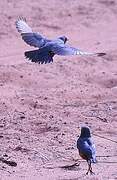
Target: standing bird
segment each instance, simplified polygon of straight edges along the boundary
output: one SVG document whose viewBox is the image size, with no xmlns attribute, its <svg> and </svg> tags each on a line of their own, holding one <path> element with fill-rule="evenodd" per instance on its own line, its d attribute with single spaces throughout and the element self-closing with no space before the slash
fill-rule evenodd
<svg viewBox="0 0 117 180">
<path fill-rule="evenodd" d="M 29 51 L 25 52 L 25 57 L 32 61 L 32 62 L 36 62 L 40 64 L 53 62 L 53 59 L 54 55 L 60 55 L 64 56 L 69 55 L 90 55 L 103 56 L 106 54 L 104 53 L 93 53 L 85 52 L 73 47 L 68 46 L 65 44 L 68 40 L 67 37 L 63 36 L 61 36 L 53 40 L 50 40 L 44 37 L 38 33 L 33 32 L 32 30 L 26 22 L 26 19 L 24 18 L 19 18 L 16 22 L 16 27 L 18 31 L 21 35 L 23 40 L 28 44 L 37 48 L 39 48 L 35 50 L 31 51 Z"/>
<path fill-rule="evenodd" d="M 84 159 L 87 161 L 88 165 L 88 170 L 86 174 L 88 175 L 89 171 L 92 175 L 93 174 L 92 167 L 91 168 L 91 163 L 96 163 L 96 155 L 95 144 L 92 142 L 91 135 L 89 127 L 83 127 L 81 128 L 81 132 L 80 136 L 77 141 L 77 147 L 79 151 L 79 155 Z"/>
</svg>

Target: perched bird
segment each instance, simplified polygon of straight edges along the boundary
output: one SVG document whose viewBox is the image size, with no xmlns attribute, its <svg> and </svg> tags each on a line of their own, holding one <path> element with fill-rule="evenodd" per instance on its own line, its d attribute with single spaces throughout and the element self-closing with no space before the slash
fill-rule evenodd
<svg viewBox="0 0 117 180">
<path fill-rule="evenodd" d="M 83 127 L 81 128 L 81 132 L 80 136 L 77 141 L 77 147 L 79 151 L 79 155 L 84 159 L 87 161 L 88 165 L 88 170 L 86 174 L 88 174 L 90 172 L 92 174 L 93 174 L 92 167 L 91 168 L 91 163 L 96 163 L 96 155 L 95 144 L 92 142 L 91 135 L 89 127 Z"/>
<path fill-rule="evenodd" d="M 44 64 L 48 63 L 53 62 L 53 59 L 54 55 L 60 55 L 64 56 L 69 55 L 90 55 L 103 56 L 106 54 L 104 53 L 93 53 L 85 52 L 73 47 L 68 46 L 65 44 L 68 40 L 66 36 L 61 36 L 53 40 L 50 40 L 44 37 L 38 33 L 33 32 L 29 25 L 26 23 L 26 19 L 24 18 L 19 18 L 16 22 L 16 27 L 18 31 L 21 35 L 23 40 L 28 44 L 37 48 L 39 48 L 38 49 L 30 51 L 26 51 L 24 56 L 33 62 L 42 63 L 40 64 L 46 63 Z"/>
</svg>

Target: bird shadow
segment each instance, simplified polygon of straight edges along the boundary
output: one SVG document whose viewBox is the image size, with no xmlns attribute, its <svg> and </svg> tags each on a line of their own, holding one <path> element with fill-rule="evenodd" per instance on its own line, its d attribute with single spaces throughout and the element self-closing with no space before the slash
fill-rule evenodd
<svg viewBox="0 0 117 180">
<path fill-rule="evenodd" d="M 73 171 L 77 171 L 80 164 L 81 163 L 76 162 L 75 163 L 68 165 L 64 165 L 59 168 L 61 168 L 65 170 Z"/>
</svg>

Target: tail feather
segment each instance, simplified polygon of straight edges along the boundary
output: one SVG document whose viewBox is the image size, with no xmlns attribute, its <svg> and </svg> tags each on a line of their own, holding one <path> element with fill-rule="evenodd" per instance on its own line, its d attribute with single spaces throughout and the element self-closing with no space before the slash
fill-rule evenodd
<svg viewBox="0 0 117 180">
<path fill-rule="evenodd" d="M 33 62 L 41 64 L 46 63 L 44 64 L 48 63 L 53 62 L 53 58 L 54 54 L 53 56 L 52 54 L 48 52 L 44 52 L 39 49 L 38 50 L 28 51 L 25 52 L 25 57 L 32 61 Z"/>
</svg>

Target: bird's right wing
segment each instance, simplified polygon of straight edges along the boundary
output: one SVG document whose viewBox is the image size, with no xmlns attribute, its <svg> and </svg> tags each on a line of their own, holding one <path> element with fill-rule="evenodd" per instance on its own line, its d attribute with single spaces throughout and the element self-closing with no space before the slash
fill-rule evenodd
<svg viewBox="0 0 117 180">
<path fill-rule="evenodd" d="M 95 145 L 91 138 L 87 138 L 87 143 L 92 153 L 92 162 L 94 162 L 95 164 L 96 160 L 96 150 Z"/>
<path fill-rule="evenodd" d="M 16 27 L 18 31 L 21 35 L 23 40 L 28 44 L 31 46 L 37 47 L 39 48 L 45 45 L 45 43 L 49 41 L 50 40 L 48 40 L 38 33 L 33 33 L 32 29 L 30 27 L 26 22 L 26 19 L 22 18 L 19 18 L 16 22 Z"/>
<path fill-rule="evenodd" d="M 55 43 L 54 45 L 53 43 L 52 50 L 55 54 L 64 56 L 69 55 L 90 55 L 103 56 L 106 54 L 104 53 L 98 53 L 86 52 L 76 48 L 68 46 L 62 43 Z"/>
</svg>

